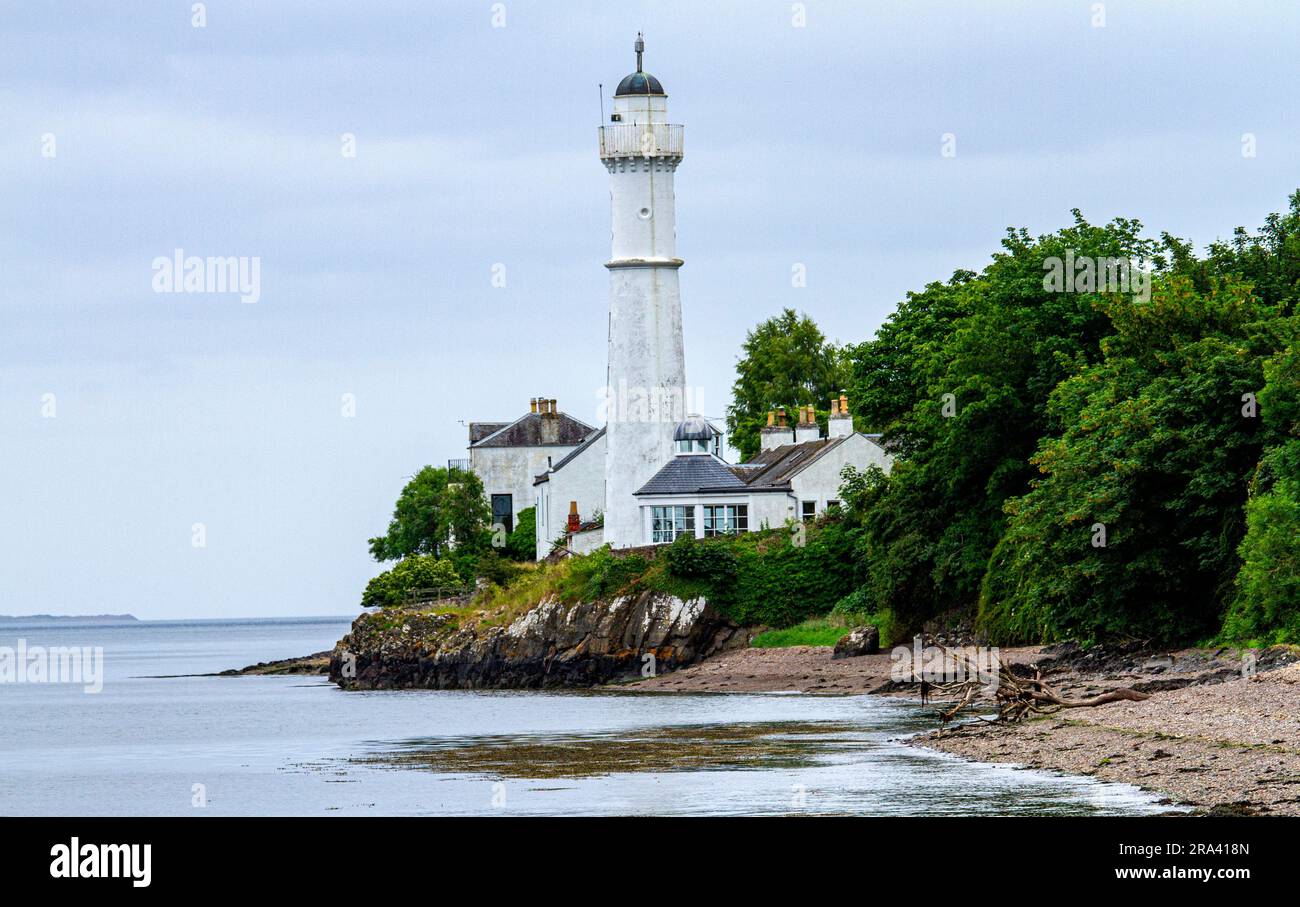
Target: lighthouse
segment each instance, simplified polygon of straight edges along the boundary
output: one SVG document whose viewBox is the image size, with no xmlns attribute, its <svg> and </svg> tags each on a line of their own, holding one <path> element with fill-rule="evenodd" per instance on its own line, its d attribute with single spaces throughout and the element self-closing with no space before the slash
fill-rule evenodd
<svg viewBox="0 0 1300 907">
<path fill-rule="evenodd" d="M 635 44 L 636 71 L 622 79 L 615 93 L 610 121 L 599 129 L 599 155 L 610 176 L 612 251 L 606 266 L 610 276 L 608 335 L 604 541 L 620 548 L 645 543 L 641 512 L 634 494 L 674 455 L 673 428 L 684 417 L 685 373 L 682 320 L 678 273 L 683 261 L 676 256 L 674 174 L 683 157 L 683 127 L 668 122 L 667 97 L 661 81 L 643 70 L 644 39 L 639 33 Z"/>
</svg>

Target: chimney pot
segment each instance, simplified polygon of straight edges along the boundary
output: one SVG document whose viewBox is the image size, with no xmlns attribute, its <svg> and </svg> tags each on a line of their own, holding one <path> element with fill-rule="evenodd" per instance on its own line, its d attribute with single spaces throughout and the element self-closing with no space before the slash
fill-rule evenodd
<svg viewBox="0 0 1300 907">
<path fill-rule="evenodd" d="M 853 420 L 848 410 L 846 395 L 841 395 L 837 398 L 832 398 L 832 414 L 828 424 L 828 438 L 848 437 L 853 434 Z"/>
<path fill-rule="evenodd" d="M 774 426 L 775 419 L 775 415 L 774 411 L 770 410 L 767 413 L 767 419 L 766 423 L 768 427 Z"/>
<path fill-rule="evenodd" d="M 810 404 L 800 406 L 800 420 L 795 433 L 795 443 L 804 443 L 818 440 L 820 436 L 819 427 L 816 420 L 815 407 Z"/>
<path fill-rule="evenodd" d="M 780 407 L 778 413 L 779 427 L 786 428 L 786 411 L 784 407 Z"/>
</svg>

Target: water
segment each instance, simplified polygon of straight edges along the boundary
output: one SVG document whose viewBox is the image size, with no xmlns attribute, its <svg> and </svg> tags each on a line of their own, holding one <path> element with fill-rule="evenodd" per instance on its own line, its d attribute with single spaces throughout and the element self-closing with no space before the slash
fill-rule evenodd
<svg viewBox="0 0 1300 907">
<path fill-rule="evenodd" d="M 328 649 L 347 629 L 347 618 L 285 620 L 160 622 L 125 624 L 0 624 L 0 644 L 103 646 L 105 662 L 104 690 L 95 695 L 69 684 L 0 683 L 0 815 L 283 815 L 750 814 L 1141 814 L 1162 811 L 1152 797 L 1132 787 L 958 760 L 905 746 L 895 739 L 932 726 L 932 719 L 910 703 L 866 696 L 718 695 L 424 691 L 344 693 L 322 678 L 165 676 L 211 672 Z"/>
</svg>

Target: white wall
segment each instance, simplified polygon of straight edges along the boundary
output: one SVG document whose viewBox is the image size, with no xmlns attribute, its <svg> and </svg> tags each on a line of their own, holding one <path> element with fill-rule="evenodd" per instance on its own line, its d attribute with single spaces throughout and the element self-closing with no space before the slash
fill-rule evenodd
<svg viewBox="0 0 1300 907">
<path fill-rule="evenodd" d="M 485 495 L 490 499 L 492 494 L 511 494 L 514 520 L 517 526 L 519 512 L 535 504 L 534 479 L 549 468 L 548 458 L 555 463 L 575 449 L 575 445 L 557 446 L 469 448 L 471 470 L 483 481 Z"/>
<path fill-rule="evenodd" d="M 542 559 L 550 553 L 552 543 L 566 528 L 570 501 L 577 501 L 581 520 L 589 520 L 605 510 L 604 470 L 606 459 L 606 440 L 603 435 L 560 470 L 552 474 L 547 481 L 536 486 L 538 506 L 537 515 L 537 559 Z"/>
<path fill-rule="evenodd" d="M 793 477 L 790 483 L 794 497 L 799 501 L 812 500 L 817 502 L 817 513 L 825 512 L 828 500 L 842 501 L 841 487 L 842 483 L 841 472 L 846 465 L 851 465 L 860 471 L 874 464 L 888 473 L 892 465 L 892 458 L 878 445 L 861 434 L 855 433 L 825 453 L 813 463 Z M 796 504 L 792 515 L 798 518 L 801 505 Z"/>
</svg>

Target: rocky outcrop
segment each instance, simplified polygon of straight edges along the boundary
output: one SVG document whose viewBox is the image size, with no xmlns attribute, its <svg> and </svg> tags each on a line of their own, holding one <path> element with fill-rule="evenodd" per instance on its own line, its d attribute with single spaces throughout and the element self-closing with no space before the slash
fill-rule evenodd
<svg viewBox="0 0 1300 907">
<path fill-rule="evenodd" d="M 505 627 L 462 626 L 458 615 L 389 610 L 361 615 L 331 655 L 329 677 L 345 689 L 406 689 L 583 687 L 669 672 L 721 651 L 749 644 L 749 633 L 717 613 L 701 598 L 686 600 L 662 593 L 645 592 L 608 601 L 566 603 L 548 598 Z"/>
<path fill-rule="evenodd" d="M 854 629 L 839 639 L 836 643 L 833 651 L 832 658 L 837 659 L 873 654 L 879 651 L 879 632 L 877 626 L 867 625 Z"/>
</svg>

